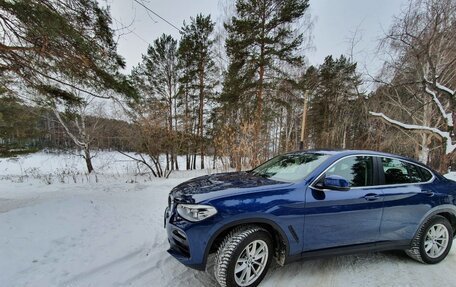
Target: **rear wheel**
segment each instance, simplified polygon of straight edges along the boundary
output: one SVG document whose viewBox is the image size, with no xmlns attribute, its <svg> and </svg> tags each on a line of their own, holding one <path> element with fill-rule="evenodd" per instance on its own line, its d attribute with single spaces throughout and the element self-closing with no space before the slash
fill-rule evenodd
<svg viewBox="0 0 456 287">
<path fill-rule="evenodd" d="M 214 269 L 216 278 L 220 285 L 229 287 L 236 286 L 246 286 L 250 287 L 257 286 L 265 276 L 271 262 L 273 246 L 270 234 L 265 230 L 256 226 L 245 226 L 233 230 L 225 239 L 219 248 L 216 256 Z"/>
<path fill-rule="evenodd" d="M 434 264 L 441 262 L 447 255 L 451 249 L 453 238 L 453 230 L 451 225 L 445 217 L 437 215 L 431 218 L 421 226 L 414 239 L 413 239 L 411 248 L 405 252 L 414 259 L 423 263 Z"/>
</svg>

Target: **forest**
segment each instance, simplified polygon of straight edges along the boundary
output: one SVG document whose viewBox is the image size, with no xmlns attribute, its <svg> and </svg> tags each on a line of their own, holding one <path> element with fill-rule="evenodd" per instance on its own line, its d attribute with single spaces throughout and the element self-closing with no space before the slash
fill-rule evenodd
<svg viewBox="0 0 456 287">
<path fill-rule="evenodd" d="M 311 42 L 312 22 L 309 16 L 312 0 L 232 0 L 232 9 L 225 12 L 223 23 L 216 23 L 212 15 L 195 14 L 180 25 L 180 38 L 164 34 L 154 40 L 142 54 L 142 59 L 129 73 L 125 72 L 125 59 L 118 53 L 116 39 L 118 31 L 114 29 L 109 7 L 92 0 L 57 1 L 53 0 L 3 1 L 0 5 L 0 153 L 5 156 L 42 149 L 79 150 L 89 173 L 94 171 L 91 161 L 95 150 L 114 150 L 146 165 L 155 177 L 166 177 L 172 170 L 205 168 L 205 157 L 221 161 L 229 168 L 240 170 L 249 169 L 278 154 L 301 149 L 366 149 L 395 153 L 414 158 L 442 172 L 448 171 L 453 166 L 456 146 L 455 126 L 456 86 L 456 0 L 409 0 L 379 40 L 378 48 L 385 56 L 380 70 L 370 75 L 362 71 L 352 55 L 329 55 L 319 65 L 310 65 L 305 57 Z M 179 166 L 177 156 L 185 157 L 185 166 Z M 149 9 L 149 3 L 137 0 L 143 9 Z"/>
</svg>

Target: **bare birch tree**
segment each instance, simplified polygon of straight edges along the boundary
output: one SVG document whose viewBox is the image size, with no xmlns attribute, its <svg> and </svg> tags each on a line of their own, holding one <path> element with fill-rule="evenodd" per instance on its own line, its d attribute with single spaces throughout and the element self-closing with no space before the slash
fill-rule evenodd
<svg viewBox="0 0 456 287">
<path fill-rule="evenodd" d="M 456 39 L 455 35 L 456 31 L 456 1 L 452 0 L 437 1 L 433 0 L 411 0 L 408 6 L 397 19 L 384 40 L 385 45 L 393 55 L 393 61 L 385 65 L 391 78 L 385 81 L 388 85 L 407 89 L 408 93 L 420 104 L 418 110 L 410 110 L 408 104 L 400 101 L 397 95 L 392 94 L 390 98 L 407 116 L 402 120 L 386 112 L 376 111 L 370 111 L 371 115 L 400 128 L 412 132 L 417 132 L 421 138 L 421 150 L 420 159 L 426 163 L 429 151 L 429 136 L 436 136 L 440 138 L 443 144 L 446 157 L 454 152 L 456 146 L 454 142 L 454 133 L 453 114 L 456 83 Z"/>
<path fill-rule="evenodd" d="M 59 105 L 56 101 L 53 101 L 50 107 L 57 120 L 63 128 L 65 132 L 73 142 L 82 152 L 81 156 L 85 161 L 88 173 L 95 171 L 91 160 L 95 157 L 94 156 L 91 151 L 91 145 L 96 137 L 97 132 L 100 127 L 99 124 L 102 117 L 102 103 L 97 104 L 94 96 L 88 96 L 86 99 L 79 102 L 64 106 Z M 79 99 L 83 97 L 78 94 Z M 90 116 L 93 120 L 89 121 Z"/>
</svg>

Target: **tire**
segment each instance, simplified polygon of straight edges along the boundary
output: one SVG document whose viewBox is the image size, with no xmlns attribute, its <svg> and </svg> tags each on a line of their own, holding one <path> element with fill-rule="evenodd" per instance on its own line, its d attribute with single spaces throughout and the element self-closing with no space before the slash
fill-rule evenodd
<svg viewBox="0 0 456 287">
<path fill-rule="evenodd" d="M 407 255 L 416 260 L 422 263 L 431 264 L 435 264 L 441 262 L 448 254 L 451 248 L 453 239 L 453 229 L 447 218 L 437 215 L 432 217 L 424 223 L 422 225 L 412 241 L 410 249 L 406 250 Z"/>
<path fill-rule="evenodd" d="M 262 280 L 266 274 L 272 260 L 273 254 L 273 244 L 270 233 L 262 228 L 257 226 L 245 226 L 234 229 L 227 235 L 217 251 L 215 258 L 214 270 L 215 276 L 219 284 L 223 287 L 231 287 L 244 286 L 253 287 L 258 285 Z M 248 281 L 248 274 L 250 268 L 250 275 L 253 270 L 259 273 L 251 276 L 255 276 Z M 249 257 L 253 254 L 257 254 L 256 261 Z M 235 267 L 238 267 L 238 273 L 235 274 Z M 237 260 L 244 261 L 241 265 Z M 256 252 L 253 250 L 254 245 Z"/>
</svg>

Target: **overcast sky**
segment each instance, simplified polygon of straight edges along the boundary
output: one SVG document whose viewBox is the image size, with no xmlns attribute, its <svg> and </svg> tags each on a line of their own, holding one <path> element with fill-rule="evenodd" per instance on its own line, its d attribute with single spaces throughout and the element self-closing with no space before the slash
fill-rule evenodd
<svg viewBox="0 0 456 287">
<path fill-rule="evenodd" d="M 347 54 L 350 50 L 350 40 L 357 30 L 360 41 L 356 47 L 354 55 L 359 64 L 360 70 L 367 68 L 370 73 L 374 73 L 381 63 L 375 57 L 379 40 L 391 24 L 394 15 L 398 15 L 406 0 L 310 0 L 310 15 L 314 19 L 313 40 L 314 50 L 306 52 L 306 56 L 311 64 L 320 65 L 327 55 L 334 55 Z M 163 33 L 170 34 L 177 38 L 179 37 L 179 32 L 132 0 L 107 0 L 112 12 L 114 26 L 122 27 L 121 23 L 134 33 L 123 30 L 125 34 L 119 37 L 119 53 L 124 56 L 127 62 L 127 70 L 129 70 L 140 61 L 142 53 L 146 51 L 147 45 Z M 183 21 L 199 13 L 211 14 L 213 19 L 220 19 L 222 3 L 217 0 L 142 0 L 148 7 L 178 27 L 182 26 Z"/>
</svg>

